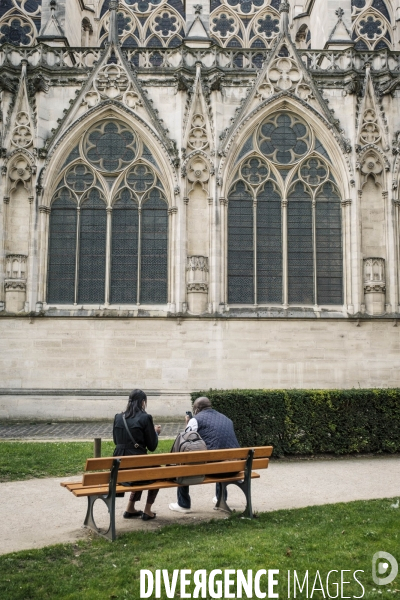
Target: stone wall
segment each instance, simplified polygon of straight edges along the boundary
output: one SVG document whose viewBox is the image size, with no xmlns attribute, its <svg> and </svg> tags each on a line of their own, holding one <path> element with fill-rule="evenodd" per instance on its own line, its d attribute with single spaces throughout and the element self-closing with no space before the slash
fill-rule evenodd
<svg viewBox="0 0 400 600">
<path fill-rule="evenodd" d="M 109 418 L 124 405 L 127 392 L 134 387 L 140 387 L 149 392 L 151 413 L 161 416 L 181 416 L 189 407 L 189 393 L 194 390 L 212 388 L 317 388 L 400 387 L 399 355 L 400 345 L 400 331 L 393 320 L 291 320 L 151 319 L 32 319 L 7 318 L 0 321 L 0 387 L 0 418 Z"/>
</svg>

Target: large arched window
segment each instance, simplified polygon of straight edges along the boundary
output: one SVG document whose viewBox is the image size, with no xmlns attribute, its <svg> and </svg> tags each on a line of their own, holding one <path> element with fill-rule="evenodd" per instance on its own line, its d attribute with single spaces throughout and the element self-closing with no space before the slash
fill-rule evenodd
<svg viewBox="0 0 400 600">
<path fill-rule="evenodd" d="M 352 37 L 355 42 L 355 49 L 361 51 L 376 50 L 388 48 L 392 48 L 392 36 L 391 17 L 387 6 L 385 0 L 352 0 L 352 18 L 353 22 L 352 27 Z"/>
<path fill-rule="evenodd" d="M 67 304 L 165 304 L 168 300 L 168 207 L 157 162 L 148 148 L 131 129 L 121 122 L 109 120 L 93 126 L 69 155 L 64 165 L 62 175 L 51 206 L 48 271 L 48 303 Z"/>
<path fill-rule="evenodd" d="M 329 155 L 308 124 L 296 115 L 282 112 L 273 115 L 261 124 L 247 140 L 238 155 L 234 176 L 228 199 L 228 302 L 232 304 L 339 305 L 343 303 L 342 276 L 341 206 L 340 196 L 332 171 Z"/>
</svg>

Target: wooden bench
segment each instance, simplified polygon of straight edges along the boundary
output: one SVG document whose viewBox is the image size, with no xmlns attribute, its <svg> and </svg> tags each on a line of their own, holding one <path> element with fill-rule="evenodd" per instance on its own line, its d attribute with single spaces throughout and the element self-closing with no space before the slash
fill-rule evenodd
<svg viewBox="0 0 400 600">
<path fill-rule="evenodd" d="M 251 480 L 261 476 L 251 469 L 267 469 L 273 447 L 261 447 L 203 451 L 197 452 L 169 453 L 87 459 L 82 482 L 62 482 L 61 485 L 78 497 L 88 497 L 88 505 L 84 525 L 110 540 L 116 539 L 115 515 L 115 501 L 117 493 L 180 487 L 174 478 L 198 475 L 205 475 L 204 484 L 222 483 L 216 507 L 231 512 L 224 498 L 224 492 L 228 484 L 235 484 L 244 492 L 246 499 L 246 508 L 242 516 L 253 518 L 251 499 Z M 94 503 L 98 499 L 103 500 L 108 508 L 110 519 L 109 528 L 105 533 L 101 532 L 96 525 L 93 514 Z"/>
</svg>

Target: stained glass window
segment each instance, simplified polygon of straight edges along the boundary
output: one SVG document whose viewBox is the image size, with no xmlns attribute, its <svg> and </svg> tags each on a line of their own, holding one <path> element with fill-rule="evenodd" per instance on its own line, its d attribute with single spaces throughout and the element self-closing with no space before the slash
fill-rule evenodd
<svg viewBox="0 0 400 600">
<path fill-rule="evenodd" d="M 94 126 L 89 132 L 86 137 L 85 144 L 85 154 L 90 163 L 101 171 L 112 172 L 118 171 L 122 169 L 132 162 L 135 158 L 137 153 L 137 142 L 135 134 L 126 126 L 119 122 L 109 121 Z"/>
<path fill-rule="evenodd" d="M 105 299 L 106 242 L 107 219 L 106 212 L 106 204 L 99 190 L 93 188 L 83 202 L 80 214 L 79 270 L 78 299 L 78 303 L 104 303 Z"/>
<path fill-rule="evenodd" d="M 57 193 L 51 207 L 50 222 L 49 252 L 48 269 L 48 291 L 47 295 L 49 303 L 54 303 L 73 304 L 75 300 L 74 296 L 75 284 L 76 256 L 77 228 L 77 204 L 71 192 L 67 188 L 62 188 Z"/>
<path fill-rule="evenodd" d="M 254 304 L 254 251 L 253 240 L 254 236 L 253 227 L 253 197 L 243 182 L 238 182 L 235 187 L 229 195 L 228 218 L 228 302 L 233 303 L 241 303 Z"/>
<path fill-rule="evenodd" d="M 317 300 L 318 304 L 333 304 L 340 305 L 343 301 L 342 278 L 343 274 L 342 263 L 343 259 L 342 254 L 341 229 L 341 209 L 340 198 L 334 186 L 331 182 L 326 182 L 317 196 L 316 205 L 316 233 L 317 287 Z"/>
<path fill-rule="evenodd" d="M 168 210 L 166 201 L 161 191 L 155 188 L 149 194 L 148 199 L 144 202 L 142 210 L 141 245 L 141 279 L 140 302 L 146 304 L 163 304 L 167 302 L 168 288 Z"/>
<path fill-rule="evenodd" d="M 289 303 L 294 304 L 314 304 L 314 291 L 313 230 L 312 205 L 311 196 L 306 186 L 298 181 L 288 198 L 288 212 L 287 216 L 288 228 L 288 293 Z"/>
<path fill-rule="evenodd" d="M 130 190 L 124 188 L 119 194 L 113 206 L 112 221 L 111 264 L 111 303 L 133 304 L 137 302 L 138 262 L 139 226 L 138 206 L 137 202 Z"/>
<path fill-rule="evenodd" d="M 269 119 L 260 126 L 259 137 L 258 141 L 261 152 L 276 163 L 286 165 L 295 162 L 305 155 L 309 149 L 310 143 L 310 134 L 307 125 L 301 120 L 294 115 L 284 113 L 280 113 Z"/>
<path fill-rule="evenodd" d="M 273 183 L 269 181 L 264 186 L 257 196 L 257 303 L 282 303 L 282 245 L 281 222 L 281 199 L 279 194 Z"/>
</svg>

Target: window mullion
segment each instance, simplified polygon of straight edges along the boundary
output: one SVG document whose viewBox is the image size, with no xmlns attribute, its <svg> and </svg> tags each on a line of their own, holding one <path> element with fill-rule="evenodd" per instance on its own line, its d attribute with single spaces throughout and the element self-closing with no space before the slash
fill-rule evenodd
<svg viewBox="0 0 400 600">
<path fill-rule="evenodd" d="M 316 224 L 316 200 L 314 195 L 312 202 L 312 226 L 313 232 L 312 230 L 313 240 L 313 268 L 314 290 L 314 304 L 316 308 L 318 304 L 317 283 L 317 247 Z"/>
<path fill-rule="evenodd" d="M 138 229 L 138 262 L 137 285 L 137 304 L 140 305 L 141 272 L 141 258 L 142 236 L 142 210 L 141 205 L 138 209 L 139 216 Z"/>
<path fill-rule="evenodd" d="M 253 252 L 254 286 L 254 304 L 257 305 L 257 198 L 254 194 L 253 205 Z"/>
<path fill-rule="evenodd" d="M 79 271 L 79 264 L 80 244 L 80 240 L 81 218 L 81 211 L 80 207 L 77 207 L 77 223 L 76 246 L 76 253 L 75 276 L 75 287 L 74 304 L 77 305 L 78 299 L 78 293 Z"/>
<path fill-rule="evenodd" d="M 282 270 L 283 292 L 283 304 L 286 309 L 288 306 L 288 235 L 287 218 L 288 202 L 287 198 L 283 198 L 281 203 L 282 209 Z"/>
<path fill-rule="evenodd" d="M 109 306 L 110 300 L 110 289 L 111 267 L 111 254 L 112 232 L 112 207 L 107 207 L 107 220 L 106 243 L 106 270 L 105 293 L 105 304 Z"/>
</svg>

